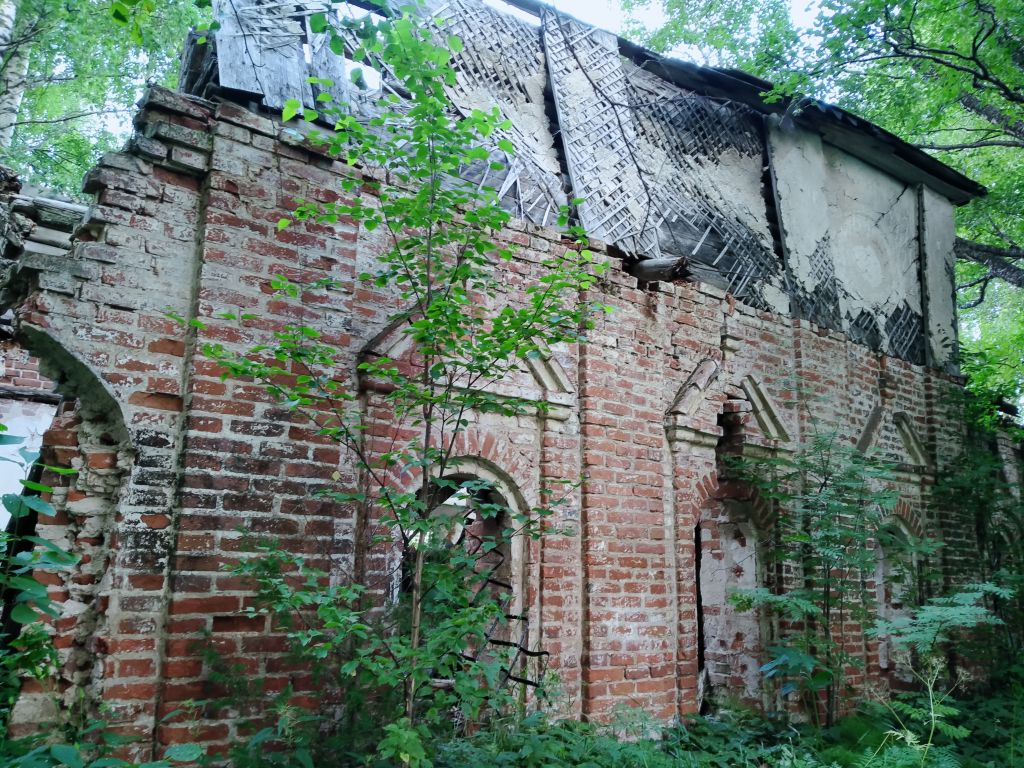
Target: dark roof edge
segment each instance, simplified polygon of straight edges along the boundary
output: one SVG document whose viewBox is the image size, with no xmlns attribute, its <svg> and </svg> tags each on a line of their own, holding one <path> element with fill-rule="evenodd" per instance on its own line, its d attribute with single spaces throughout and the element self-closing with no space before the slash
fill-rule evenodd
<svg viewBox="0 0 1024 768">
<path fill-rule="evenodd" d="M 962 205 L 987 193 L 985 187 L 939 160 L 882 128 L 844 109 L 816 100 L 808 100 L 797 109 L 792 109 L 798 97 L 785 98 L 773 103 L 766 103 L 761 94 L 771 90 L 771 83 L 744 72 L 707 67 L 663 56 L 618 36 L 619 52 L 642 68 L 680 86 L 712 97 L 734 101 L 765 115 L 788 116 L 794 123 L 816 132 L 827 142 L 909 184 L 924 184 L 957 205 Z M 508 4 L 538 16 L 545 12 L 567 15 L 547 4 L 533 0 L 503 0 Z"/>
</svg>

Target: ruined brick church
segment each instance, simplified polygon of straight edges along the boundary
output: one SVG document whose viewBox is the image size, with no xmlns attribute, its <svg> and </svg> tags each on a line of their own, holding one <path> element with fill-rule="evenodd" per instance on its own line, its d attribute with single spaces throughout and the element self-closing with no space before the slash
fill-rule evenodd
<svg viewBox="0 0 1024 768">
<path fill-rule="evenodd" d="M 596 718 L 623 702 L 665 719 L 695 711 L 709 690 L 757 699 L 760 640 L 758 622 L 726 603 L 728 589 L 759 584 L 757 538 L 771 523 L 764 510 L 719 485 L 723 447 L 793 451 L 817 423 L 835 425 L 857 449 L 877 451 L 898 463 L 898 525 L 943 538 L 941 569 L 953 580 L 978 557 L 973 533 L 928 511 L 927 490 L 961 450 L 964 430 L 952 394 L 959 389 L 953 273 L 954 209 L 984 192 L 977 184 L 877 127 L 825 103 L 764 104 L 766 84 L 746 75 L 667 59 L 526 0 L 515 0 L 519 16 L 472 0 L 452 0 L 423 21 L 463 39 L 449 96 L 458 111 L 496 106 L 513 125 L 504 135 L 516 148 L 503 170 L 483 175 L 515 217 L 502 237 L 517 248 L 511 268 L 526 281 L 539 275 L 544 256 L 566 245 L 554 225 L 560 205 L 582 197 L 576 214 L 611 269 L 587 298 L 611 306 L 582 346 L 556 348 L 501 386 L 545 407 L 515 418 L 476 413 L 458 448 L 465 468 L 492 482 L 513 505 L 532 508 L 545 488 L 584 478 L 555 523 L 575 533 L 522 543 L 513 556 L 513 580 L 533 645 L 548 651 L 571 715 Z M 343 376 L 358 390 L 357 361 L 377 344 L 396 306 L 392 293 L 357 281 L 380 250 L 379 236 L 345 224 L 274 226 L 297 200 L 336 200 L 345 168 L 303 139 L 310 126 L 280 122 L 281 107 L 292 98 L 313 107 L 319 86 L 345 102 L 369 105 L 375 96 L 346 85 L 345 65 L 309 27 L 310 8 L 253 0 L 215 1 L 221 25 L 208 44 L 187 46 L 179 91 L 148 88 L 125 151 L 105 156 L 84 181 L 95 202 L 84 207 L 3 191 L 3 245 L 9 268 L 3 307 L 12 309 L 0 420 L 30 412 L 53 423 L 43 437 L 44 460 L 79 472 L 53 479 L 58 519 L 38 521 L 37 531 L 82 556 L 72 573 L 46 576 L 63 613 L 53 628 L 63 664 L 53 687 L 26 684 L 14 716 L 15 728 L 53 718 L 57 703 L 85 695 L 146 749 L 197 739 L 216 748 L 236 737 L 231 720 L 163 721 L 164 715 L 209 694 L 198 640 L 212 645 L 272 686 L 304 685 L 265 619 L 240 616 L 252 593 L 221 567 L 236 560 L 244 530 L 271 536 L 330 571 L 351 561 L 362 522 L 354 511 L 311 494 L 333 475 L 356 483 L 352 460 L 253 384 L 227 379 L 199 350 L 208 341 L 246 350 L 291 321 L 313 323 L 352 355 Z M 308 306 L 274 294 L 267 284 L 276 275 L 348 280 L 329 304 Z M 865 675 L 882 680 L 892 669 L 876 640 L 860 643 Z M 368 422 L 387 418 L 381 394 L 360 390 Z M 1007 477 L 1019 481 L 1020 455 L 1006 443 Z M 239 311 L 260 317 L 242 327 L 220 315 Z M 203 324 L 183 330 L 167 311 Z"/>
</svg>

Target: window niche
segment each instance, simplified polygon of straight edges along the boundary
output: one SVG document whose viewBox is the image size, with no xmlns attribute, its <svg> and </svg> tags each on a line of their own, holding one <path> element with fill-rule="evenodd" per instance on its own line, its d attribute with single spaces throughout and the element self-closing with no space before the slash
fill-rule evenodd
<svg viewBox="0 0 1024 768">
<path fill-rule="evenodd" d="M 915 606 L 919 604 L 922 586 L 919 582 L 920 563 L 912 545 L 913 536 L 899 521 L 891 521 L 880 529 L 875 544 L 874 596 L 878 618 L 883 621 L 889 621 L 908 616 Z M 881 671 L 891 676 L 892 681 L 901 684 L 913 683 L 912 661 L 905 652 L 896 649 L 890 638 L 881 635 L 878 640 L 878 666 Z"/>
<path fill-rule="evenodd" d="M 532 687 L 540 676 L 539 660 L 544 654 L 532 650 L 529 613 L 526 603 L 526 535 L 522 529 L 529 509 L 517 488 L 502 472 L 476 458 L 453 461 L 457 471 L 434 477 L 431 484 L 430 517 L 438 522 L 430 530 L 412 537 L 402 559 L 401 578 L 397 598 L 412 591 L 417 550 L 426 547 L 425 562 L 440 567 L 434 569 L 435 576 L 458 579 L 469 586 L 469 605 L 485 604 L 485 596 L 497 606 L 499 613 L 484 628 L 482 636 L 470 637 L 461 652 L 466 659 L 503 658 L 504 684 L 525 684 Z M 424 606 L 444 610 L 443 601 L 452 598 L 440 582 L 435 587 L 425 581 Z"/>
<path fill-rule="evenodd" d="M 699 640 L 698 667 L 702 686 L 701 695 L 703 705 L 725 698 L 759 703 L 761 694 L 761 664 L 762 628 L 756 612 L 739 610 L 728 598 L 735 592 L 757 588 L 765 584 L 764 562 L 759 530 L 755 525 L 750 505 L 736 499 L 712 499 L 706 504 L 696 530 Z"/>
</svg>

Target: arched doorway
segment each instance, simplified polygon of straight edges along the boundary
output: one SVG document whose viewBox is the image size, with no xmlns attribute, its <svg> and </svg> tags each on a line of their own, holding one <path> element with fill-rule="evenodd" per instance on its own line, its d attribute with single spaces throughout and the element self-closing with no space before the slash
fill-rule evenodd
<svg viewBox="0 0 1024 768">
<path fill-rule="evenodd" d="M 760 658 L 762 645 L 760 620 L 755 612 L 740 610 L 731 598 L 735 595 L 761 587 L 765 581 L 759 539 L 760 533 L 754 522 L 750 505 L 733 499 L 711 499 L 705 504 L 696 531 L 699 642 L 698 665 L 702 686 L 701 695 L 704 705 L 730 699 L 753 703 L 760 702 L 761 683 Z"/>
<path fill-rule="evenodd" d="M 506 688 L 522 687 L 525 693 L 536 687 L 542 674 L 541 662 L 546 654 L 534 650 L 526 594 L 527 539 L 537 529 L 524 498 L 507 473 L 479 457 L 462 457 L 449 461 L 445 473 L 431 472 L 429 515 L 432 523 L 424 532 L 412 536 L 403 557 L 400 592 L 412 592 L 415 564 L 422 548 L 422 602 L 426 629 L 432 611 L 442 614 L 450 608 L 476 616 L 469 624 L 458 654 L 468 663 L 497 670 L 486 684 Z M 435 685 L 449 684 L 444 680 L 435 680 Z"/>
</svg>

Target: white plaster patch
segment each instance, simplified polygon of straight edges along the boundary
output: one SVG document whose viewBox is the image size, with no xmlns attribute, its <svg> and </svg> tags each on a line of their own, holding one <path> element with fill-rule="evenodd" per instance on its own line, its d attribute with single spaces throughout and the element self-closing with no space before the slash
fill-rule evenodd
<svg viewBox="0 0 1024 768">
<path fill-rule="evenodd" d="M 924 261 L 924 280 L 927 293 L 927 334 L 933 365 L 948 366 L 954 358 L 957 338 L 954 273 L 955 257 L 953 250 L 955 239 L 955 223 L 953 206 L 948 200 L 927 188 L 921 188 L 921 224 Z"/>
<path fill-rule="evenodd" d="M 733 216 L 758 237 L 766 249 L 771 249 L 772 238 L 768 225 L 762 188 L 762 161 L 760 157 L 744 155 L 734 150 L 729 150 L 718 155 L 713 161 L 691 161 L 698 172 L 702 185 L 701 193 L 704 198 L 712 202 L 725 214 Z"/>
<path fill-rule="evenodd" d="M 917 202 L 915 190 L 838 149 L 826 144 L 822 150 L 830 173 L 827 188 L 830 224 L 830 239 L 836 276 L 844 289 L 841 307 L 855 317 L 861 309 L 892 311 L 905 299 L 914 311 L 921 312 L 920 291 L 917 268 Z"/>
</svg>

